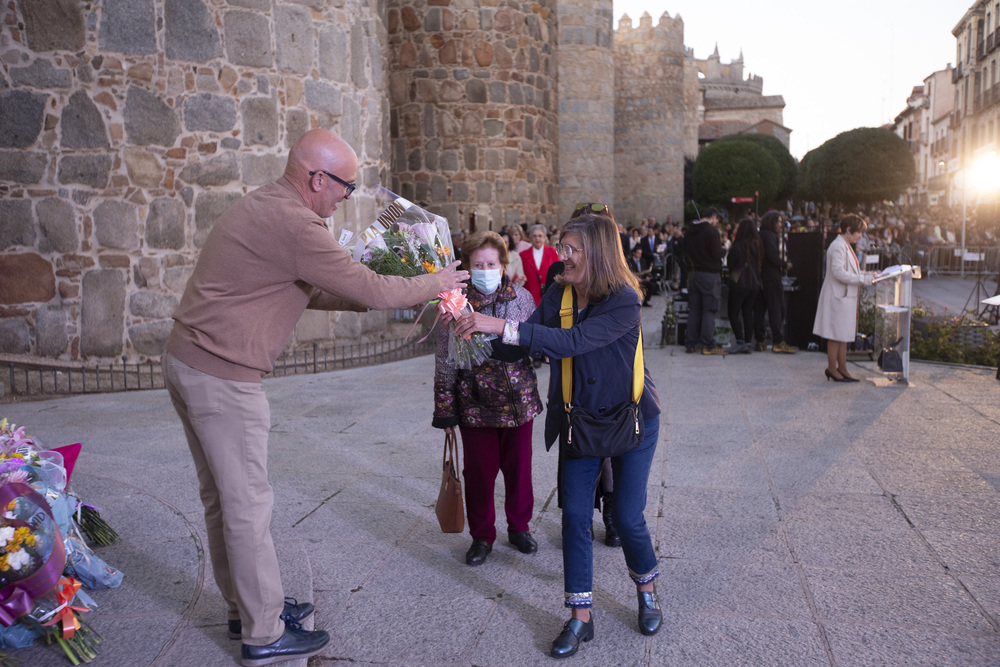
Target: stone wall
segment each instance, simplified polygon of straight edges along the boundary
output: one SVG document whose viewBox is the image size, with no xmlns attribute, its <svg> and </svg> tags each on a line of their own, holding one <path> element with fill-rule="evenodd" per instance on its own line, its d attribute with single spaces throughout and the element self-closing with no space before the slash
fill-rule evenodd
<svg viewBox="0 0 1000 667">
<path fill-rule="evenodd" d="M 486 0 L 471 2 L 464 0 L 389 0 L 387 4 L 390 82 L 393 183 L 399 194 L 469 228 L 472 214 L 478 230 L 537 220 L 556 223 L 558 202 L 556 157 L 558 141 L 555 44 L 556 30 L 555 0 L 529 2 Z"/>
<path fill-rule="evenodd" d="M 369 3 L 361 0 L 229 0 L 103 0 L 99 2 L 17 0 L 4 8 L 0 49 L 0 352 L 73 359 L 157 357 L 199 250 L 215 218 L 236 198 L 282 174 L 288 147 L 308 128 L 323 127 L 340 132 L 360 156 L 359 182 L 370 186 L 385 181 L 389 170 L 384 23 Z M 362 340 L 382 335 L 386 314 L 314 314 L 302 318 L 292 343 L 312 339 Z M 330 223 L 359 229 L 359 221 L 373 218 L 375 204 L 359 190 Z"/>
<path fill-rule="evenodd" d="M 382 184 L 448 218 L 453 228 L 486 228 L 525 222 L 563 223 L 579 200 L 609 203 L 620 222 L 682 216 L 684 157 L 697 155 L 698 127 L 707 118 L 705 92 L 697 73 L 708 66 L 683 46 L 684 21 L 664 14 L 656 26 L 646 13 L 635 28 L 627 16 L 612 30 L 612 0 L 384 0 L 44 0 L 11 0 L 0 12 L 0 347 L 0 352 L 68 359 L 158 358 L 175 309 L 213 220 L 237 198 L 281 174 L 290 145 L 310 127 L 338 131 L 359 152 L 359 189 L 331 218 L 330 229 L 360 231 L 378 212 L 367 187 Z M 290 343 L 365 341 L 388 335 L 386 313 L 305 313 Z M 715 56 L 711 64 L 726 85 L 757 87 L 759 79 L 742 82 L 742 58 L 724 67 Z M 781 109 L 753 106 L 723 111 L 781 122 Z"/>
<path fill-rule="evenodd" d="M 614 41 L 616 80 L 615 119 L 615 147 L 616 217 L 622 224 L 651 216 L 661 221 L 669 214 L 676 219 L 683 219 L 684 142 L 687 129 L 684 89 L 685 54 L 683 21 L 679 16 L 673 19 L 664 12 L 655 28 L 649 15 L 645 12 L 636 28 L 626 14 L 619 22 Z"/>
<path fill-rule="evenodd" d="M 684 155 L 686 159 L 695 160 L 699 152 L 699 128 L 704 119 L 705 111 L 703 94 L 700 82 L 698 61 L 693 58 L 693 50 L 687 49 L 684 67 L 683 97 L 685 106 L 685 136 L 683 146 Z"/>
<path fill-rule="evenodd" d="M 559 220 L 567 220 L 577 204 L 583 202 L 606 203 L 617 216 L 615 198 L 615 148 L 614 144 L 615 80 L 613 15 L 611 0 L 580 0 L 559 2 L 559 196 Z"/>
</svg>

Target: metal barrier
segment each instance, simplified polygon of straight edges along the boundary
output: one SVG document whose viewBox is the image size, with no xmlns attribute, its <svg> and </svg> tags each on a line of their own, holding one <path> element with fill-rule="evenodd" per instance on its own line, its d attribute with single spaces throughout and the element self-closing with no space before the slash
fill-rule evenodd
<svg viewBox="0 0 1000 667">
<path fill-rule="evenodd" d="M 8 362 L 7 385 L 0 393 L 0 401 L 6 393 L 13 397 L 50 396 L 160 389 L 164 388 L 161 367 L 158 361 L 97 365 L 87 367 L 42 363 Z M 432 353 L 436 344 L 436 336 L 431 336 L 423 343 L 398 339 L 342 346 L 327 347 L 314 343 L 311 348 L 282 352 L 268 377 L 277 377 L 375 365 L 401 360 Z"/>
<path fill-rule="evenodd" d="M 862 270 L 880 270 L 896 264 L 908 264 L 920 266 L 925 276 L 944 275 L 975 274 L 981 272 L 992 275 L 996 274 L 1000 265 L 1000 246 L 966 246 L 964 256 L 960 245 L 906 245 L 883 248 L 870 248 L 862 254 Z"/>
</svg>

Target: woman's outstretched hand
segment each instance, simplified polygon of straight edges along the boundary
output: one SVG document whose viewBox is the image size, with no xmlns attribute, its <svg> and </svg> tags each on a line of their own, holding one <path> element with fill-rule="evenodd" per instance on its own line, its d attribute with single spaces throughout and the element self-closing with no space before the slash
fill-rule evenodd
<svg viewBox="0 0 1000 667">
<path fill-rule="evenodd" d="M 463 338 L 468 338 L 472 333 L 479 332 L 496 334 L 502 336 L 505 323 L 504 319 L 492 317 L 478 312 L 469 312 L 461 315 L 455 322 L 453 329 L 456 335 Z"/>
</svg>

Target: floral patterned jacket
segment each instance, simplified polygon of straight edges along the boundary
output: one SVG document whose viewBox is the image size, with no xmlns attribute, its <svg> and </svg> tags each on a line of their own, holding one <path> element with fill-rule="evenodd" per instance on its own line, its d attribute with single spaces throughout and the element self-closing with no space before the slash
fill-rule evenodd
<svg viewBox="0 0 1000 667">
<path fill-rule="evenodd" d="M 530 358 L 524 357 L 509 363 L 492 357 L 473 370 L 459 370 L 447 362 L 448 339 L 451 334 L 449 327 L 440 327 L 435 360 L 434 394 L 435 404 L 432 425 L 440 429 L 458 425 L 489 428 L 516 427 L 526 424 L 541 412 L 542 406 L 537 387 L 537 380 Z M 493 294 L 484 295 L 474 288 L 469 288 L 467 298 L 475 311 L 512 321 L 522 322 L 528 318 L 535 309 L 533 297 L 524 288 L 511 284 L 505 275 L 501 285 Z M 496 337 L 492 342 L 495 357 L 500 348 L 507 347 Z"/>
</svg>

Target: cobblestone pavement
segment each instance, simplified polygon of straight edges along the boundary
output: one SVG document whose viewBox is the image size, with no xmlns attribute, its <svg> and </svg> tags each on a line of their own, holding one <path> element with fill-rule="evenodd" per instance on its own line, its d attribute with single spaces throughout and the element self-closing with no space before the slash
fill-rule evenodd
<svg viewBox="0 0 1000 667">
<path fill-rule="evenodd" d="M 570 660 L 577 665 L 999 665 L 1000 659 L 1000 409 L 994 372 L 914 363 L 909 387 L 876 386 L 874 364 L 855 364 L 855 374 L 867 380 L 850 386 L 823 381 L 824 356 L 814 353 L 706 357 L 657 346 L 662 300 L 646 316 L 646 359 L 664 405 L 661 434 L 648 489 L 647 519 L 660 560 L 664 629 L 651 639 L 637 633 L 635 596 L 619 550 L 605 547 L 596 513 L 595 572 L 596 638 Z M 554 499 L 556 455 L 544 451 L 540 421 L 534 432 L 535 555 L 523 556 L 500 539 L 484 567 L 463 565 L 469 536 L 440 533 L 432 510 L 440 479 L 441 433 L 430 427 L 432 358 L 424 357 L 377 367 L 266 381 L 272 412 L 269 464 L 276 500 L 272 530 L 280 552 L 286 594 L 316 602 L 315 626 L 329 629 L 334 641 L 311 665 L 550 665 L 547 649 L 563 623 L 559 510 Z M 93 594 L 100 607 L 87 616 L 107 639 L 93 665 L 235 665 L 240 644 L 226 639 L 224 606 L 212 579 L 193 468 L 178 421 L 163 390 L 127 394 L 82 396 L 2 406 L 3 413 L 51 446 L 81 441 L 85 446 L 73 480 L 82 498 L 99 506 L 124 539 L 98 553 L 126 573 L 122 588 Z M 26 666 L 68 664 L 48 647 L 16 651 Z"/>
</svg>

